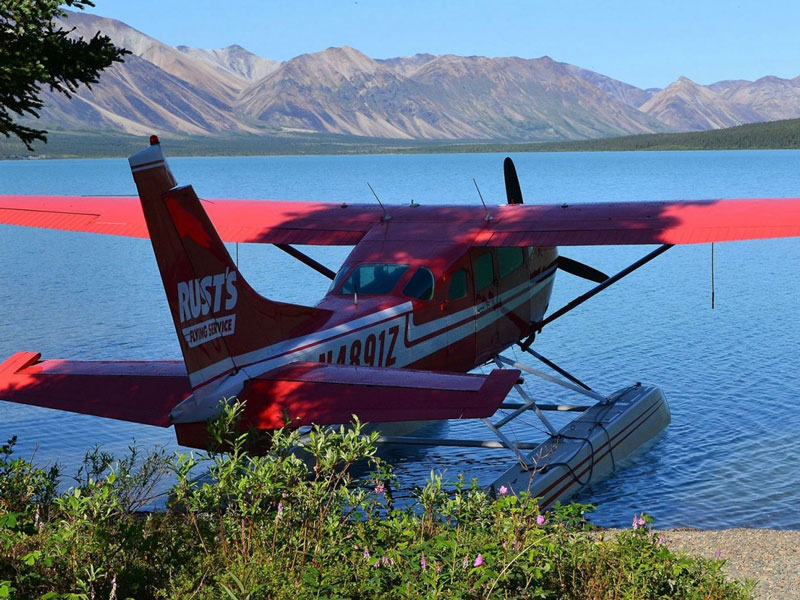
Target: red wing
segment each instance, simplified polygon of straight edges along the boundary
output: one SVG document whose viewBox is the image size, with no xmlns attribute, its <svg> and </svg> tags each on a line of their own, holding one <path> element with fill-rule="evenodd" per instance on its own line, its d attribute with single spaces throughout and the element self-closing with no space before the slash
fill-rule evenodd
<svg viewBox="0 0 800 600">
<path fill-rule="evenodd" d="M 202 204 L 224 242 L 284 243 L 321 245 L 355 245 L 383 214 L 379 207 L 370 205 L 342 205 L 330 203 L 246 200 L 207 200 Z M 0 197 L 0 223 L 5 224 L 146 238 L 148 234 L 138 197 L 70 196 L 39 196 L 9 195 Z"/>
<path fill-rule="evenodd" d="M 492 218 L 488 223 L 481 205 L 424 206 L 386 206 L 393 219 L 381 222 L 383 213 L 378 206 L 359 204 L 342 205 L 329 203 L 245 200 L 206 200 L 204 206 L 223 241 L 325 245 L 355 245 L 371 230 L 373 238 L 398 241 L 419 240 L 468 243 L 493 246 L 566 246 L 575 245 L 680 244 L 800 236 L 800 198 L 765 199 L 679 201 L 628 203 L 595 203 L 564 205 L 507 205 L 489 208 Z M 114 197 L 0 196 L 0 223 L 138 237 L 148 237 L 138 198 Z"/>
<path fill-rule="evenodd" d="M 19 351 L 0 365 L 0 400 L 8 401 L 139 423 L 166 427 L 170 426 L 169 414 L 172 408 L 185 398 L 191 390 L 183 361 L 139 362 L 118 362 L 50 360 L 39 362 L 40 354 Z"/>
<path fill-rule="evenodd" d="M 283 426 L 287 417 L 294 427 L 312 424 L 334 424 L 350 422 L 354 414 L 365 423 L 489 417 L 494 413 L 519 378 L 519 370 L 495 370 L 488 375 L 463 375 L 411 370 L 309 363 L 295 363 L 274 370 L 248 382 L 239 397 L 246 402 L 244 422 L 258 429 L 275 429 Z"/>
<path fill-rule="evenodd" d="M 579 204 L 571 205 L 521 205 L 500 207 L 496 214 L 496 223 L 491 224 L 492 233 L 484 244 L 494 246 L 552 246 L 650 244 L 685 244 L 800 236 L 800 198 L 766 199 L 768 198 L 660 202 Z"/>
</svg>

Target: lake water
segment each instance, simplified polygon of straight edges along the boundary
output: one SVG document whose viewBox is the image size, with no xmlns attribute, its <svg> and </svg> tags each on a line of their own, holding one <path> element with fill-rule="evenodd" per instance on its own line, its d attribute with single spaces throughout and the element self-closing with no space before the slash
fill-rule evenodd
<svg viewBox="0 0 800 600">
<path fill-rule="evenodd" d="M 796 380 L 800 369 L 800 238 L 715 245 L 716 309 L 711 309 L 710 245 L 677 247 L 549 327 L 536 340 L 535 348 L 605 393 L 641 380 L 662 386 L 671 405 L 673 422 L 646 453 L 600 484 L 584 491 L 577 499 L 598 505 L 593 521 L 606 526 L 628 526 L 634 512 L 649 511 L 659 526 L 800 528 L 800 418 Z M 165 359 L 181 357 L 148 240 L 0 226 L 0 358 L 19 350 L 37 350 L 46 358 L 107 359 Z M 174 158 L 170 164 L 180 183 L 192 183 L 200 196 L 374 202 L 365 182 L 369 180 L 385 203 L 479 203 L 471 178 L 476 178 L 488 203 L 504 203 L 501 154 L 213 158 Z M 561 203 L 800 195 L 800 151 L 741 151 L 735 152 L 522 154 L 514 156 L 527 203 Z M 174 445 L 172 431 L 0 402 L 0 440 L 18 434 L 20 454 L 44 463 L 59 461 L 70 474 L 93 444 L 122 453 L 130 443 Z M 110 160 L 0 161 L 0 193 L 85 194 L 134 194 L 126 160 Z M 274 299 L 313 305 L 324 293 L 329 281 L 270 246 L 239 245 L 241 271 L 260 292 Z M 510 455 L 502 451 L 445 448 L 388 451 L 407 489 L 434 471 L 490 482 L 511 463 Z M 645 247 L 562 248 L 562 253 L 612 273 L 650 250 Z M 588 283 L 560 273 L 551 305 L 556 308 L 590 287 Z M 484 438 L 488 435 L 478 423 L 452 422 L 432 427 L 430 435 Z M 304 248 L 314 257 L 335 269 L 349 250 L 345 248 Z M 514 427 L 513 436 L 520 440 L 541 439 L 541 424 L 530 419 Z M 568 401 L 574 398 L 531 381 L 531 392 L 541 400 Z"/>
</svg>

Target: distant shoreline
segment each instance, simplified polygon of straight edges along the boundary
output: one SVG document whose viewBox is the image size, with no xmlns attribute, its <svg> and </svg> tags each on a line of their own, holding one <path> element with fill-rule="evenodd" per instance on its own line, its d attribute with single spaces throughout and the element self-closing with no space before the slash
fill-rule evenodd
<svg viewBox="0 0 800 600">
<path fill-rule="evenodd" d="M 263 136 L 207 137 L 163 137 L 163 141 L 169 144 L 171 156 L 197 157 L 296 155 L 426 154 L 471 153 L 586 152 L 717 150 L 800 149 L 800 119 L 742 125 L 731 128 L 697 132 L 640 135 L 586 140 L 551 142 L 488 142 L 481 140 L 454 141 L 450 140 L 405 140 L 366 138 L 328 134 L 306 134 Z M 33 155 L 17 140 L 0 139 L 0 160 L 32 160 L 78 158 L 125 158 L 146 144 L 146 137 L 116 133 L 51 131 L 48 144 L 36 144 Z"/>
</svg>

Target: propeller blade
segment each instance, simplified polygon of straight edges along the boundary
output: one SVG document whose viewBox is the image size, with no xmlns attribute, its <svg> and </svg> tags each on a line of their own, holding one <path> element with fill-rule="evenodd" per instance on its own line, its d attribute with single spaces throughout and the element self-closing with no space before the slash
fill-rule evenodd
<svg viewBox="0 0 800 600">
<path fill-rule="evenodd" d="M 590 266 L 583 263 L 559 254 L 557 267 L 568 273 L 598 283 L 602 283 L 609 279 L 608 275 Z"/>
<path fill-rule="evenodd" d="M 503 164 L 505 184 L 508 204 L 523 204 L 523 198 L 516 170 L 513 162 L 510 157 L 506 157 Z"/>
</svg>

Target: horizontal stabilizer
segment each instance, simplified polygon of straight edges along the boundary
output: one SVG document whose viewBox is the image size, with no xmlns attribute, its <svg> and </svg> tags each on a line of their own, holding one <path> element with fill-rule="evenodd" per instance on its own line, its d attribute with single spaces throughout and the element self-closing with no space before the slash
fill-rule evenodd
<svg viewBox="0 0 800 600">
<path fill-rule="evenodd" d="M 183 400 L 191 391 L 183 361 L 129 362 L 53 360 L 40 361 L 40 353 L 18 352 L 0 364 L 0 400 L 164 427 L 170 426 L 169 414 L 173 407 Z"/>
<path fill-rule="evenodd" d="M 294 363 L 274 370 L 248 382 L 239 397 L 246 401 L 244 423 L 257 429 L 273 429 L 282 427 L 289 419 L 292 427 L 314 424 L 334 424 L 351 422 L 353 414 L 365 423 L 489 417 L 494 413 L 519 378 L 519 370 L 494 370 L 488 375 L 464 375 L 423 371 L 314 363 Z"/>
</svg>

